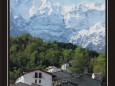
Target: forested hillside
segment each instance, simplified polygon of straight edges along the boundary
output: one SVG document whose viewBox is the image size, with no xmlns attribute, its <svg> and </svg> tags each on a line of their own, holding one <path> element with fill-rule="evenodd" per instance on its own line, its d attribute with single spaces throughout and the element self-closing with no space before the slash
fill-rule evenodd
<svg viewBox="0 0 115 86">
<path fill-rule="evenodd" d="M 72 63 L 72 67 L 70 68 L 73 73 L 82 73 L 86 70 L 88 70 L 89 73 L 96 72 L 102 72 L 104 78 L 105 76 L 105 55 L 97 53 L 96 51 L 92 51 L 70 43 L 54 42 L 45 42 L 41 39 L 39 38 L 33 37 L 29 34 L 25 33 L 25 34 L 13 37 L 10 37 L 9 50 L 9 61 L 10 79 L 10 83 L 12 83 L 14 82 L 16 78 L 18 78 L 21 73 L 22 75 L 22 72 L 27 71 L 34 70 L 40 68 L 44 69 L 49 66 L 53 65 L 57 67 L 59 67 L 64 63 L 71 61 Z"/>
</svg>

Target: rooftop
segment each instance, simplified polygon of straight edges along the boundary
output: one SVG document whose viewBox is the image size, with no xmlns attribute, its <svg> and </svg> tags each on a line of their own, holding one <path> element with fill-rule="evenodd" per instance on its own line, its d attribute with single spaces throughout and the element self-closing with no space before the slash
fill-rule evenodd
<svg viewBox="0 0 115 86">
<path fill-rule="evenodd" d="M 56 78 L 58 79 L 56 80 L 66 79 L 70 77 L 70 74 L 69 74 L 65 72 L 60 71 L 58 72 L 51 73 L 56 76 L 58 76 Z"/>
<path fill-rule="evenodd" d="M 48 74 L 52 76 L 53 78 L 57 76 L 53 75 L 53 74 L 41 69 L 37 69 L 37 70 L 33 70 L 27 71 L 23 73 L 21 73 L 19 77 L 20 77 L 26 74 L 33 72 L 38 71 L 38 70 L 43 72 Z"/>
</svg>

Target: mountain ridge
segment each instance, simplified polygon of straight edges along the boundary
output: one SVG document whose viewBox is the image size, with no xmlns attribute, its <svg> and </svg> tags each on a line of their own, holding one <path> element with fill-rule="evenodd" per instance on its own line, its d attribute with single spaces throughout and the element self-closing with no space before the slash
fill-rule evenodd
<svg viewBox="0 0 115 86">
<path fill-rule="evenodd" d="M 23 1 L 21 0 L 17 2 L 15 0 L 11 0 L 10 19 L 10 29 L 11 35 L 15 35 L 20 34 L 24 32 L 28 32 L 29 33 L 33 36 L 39 37 L 43 39 L 45 41 L 51 41 L 68 42 L 81 45 L 82 47 L 87 48 L 101 52 L 102 52 L 104 46 L 105 48 L 105 6 L 103 2 L 103 4 L 97 3 L 83 3 L 66 6 L 64 6 L 59 3 L 53 3 L 49 1 L 51 0 L 27 0 Z"/>
</svg>

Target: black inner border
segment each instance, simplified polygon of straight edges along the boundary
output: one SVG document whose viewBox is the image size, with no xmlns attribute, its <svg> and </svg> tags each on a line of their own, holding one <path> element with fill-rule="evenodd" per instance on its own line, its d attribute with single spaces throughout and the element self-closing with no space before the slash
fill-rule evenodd
<svg viewBox="0 0 115 86">
<path fill-rule="evenodd" d="M 114 7 L 115 9 L 114 5 L 115 6 L 114 0 L 108 0 L 108 86 L 115 86 L 115 77 L 114 79 L 115 75 L 115 20 L 114 15 L 115 17 L 115 12 Z"/>
<path fill-rule="evenodd" d="M 7 86 L 7 0 L 0 0 L 0 86 Z"/>
<path fill-rule="evenodd" d="M 0 0 L 0 86 L 7 86 L 7 59 L 8 61 L 7 56 L 7 46 L 8 48 L 7 43 L 7 21 L 8 23 L 7 18 L 7 2 L 10 2 L 10 0 Z M 108 15 L 107 12 L 107 0 L 106 1 L 106 21 L 107 19 L 107 15 L 108 17 L 108 22 L 109 20 L 108 25 L 108 50 L 109 48 L 108 53 L 108 86 L 115 86 L 115 78 L 114 80 L 115 72 L 115 65 L 114 67 L 115 59 L 115 54 L 114 56 L 115 48 L 115 38 L 114 34 L 115 35 L 114 31 L 115 27 L 114 29 L 115 25 L 114 22 L 115 18 L 112 17 L 115 16 L 114 11 L 115 6 L 113 2 L 111 2 L 115 0 L 108 0 Z M 106 23 L 107 25 L 107 20 Z M 107 38 L 107 36 L 105 37 Z M 107 39 L 106 40 L 107 43 Z M 9 3 L 8 4 L 9 6 Z M 9 13 L 8 14 L 9 16 Z M 107 32 L 106 33 L 107 35 Z M 107 51 L 106 52 L 107 54 Z"/>
</svg>

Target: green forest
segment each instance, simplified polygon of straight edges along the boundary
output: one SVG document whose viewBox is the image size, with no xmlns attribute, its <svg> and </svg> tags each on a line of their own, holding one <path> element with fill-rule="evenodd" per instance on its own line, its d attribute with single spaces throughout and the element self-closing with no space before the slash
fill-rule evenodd
<svg viewBox="0 0 115 86">
<path fill-rule="evenodd" d="M 40 38 L 33 37 L 29 34 L 28 33 L 24 33 L 24 34 L 16 36 L 10 36 L 9 49 L 9 57 L 10 55 L 9 62 L 9 67 L 10 83 L 14 83 L 17 78 L 21 75 L 23 71 L 27 71 L 39 69 L 40 68 L 44 69 L 49 66 L 53 66 L 53 65 L 57 67 L 61 67 L 62 64 L 68 62 L 72 62 L 72 65 L 70 69 L 72 73 L 83 73 L 87 70 L 90 73 L 96 72 L 95 73 L 101 72 L 103 76 L 103 79 L 107 78 L 106 77 L 106 58 L 104 54 L 103 53 L 99 53 L 95 51 L 89 50 L 80 46 L 75 45 L 71 43 L 55 42 L 57 41 L 49 42 L 45 42 Z"/>
</svg>

